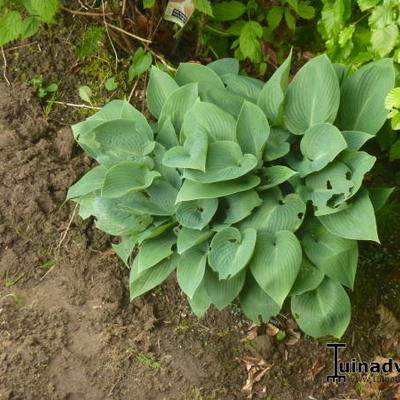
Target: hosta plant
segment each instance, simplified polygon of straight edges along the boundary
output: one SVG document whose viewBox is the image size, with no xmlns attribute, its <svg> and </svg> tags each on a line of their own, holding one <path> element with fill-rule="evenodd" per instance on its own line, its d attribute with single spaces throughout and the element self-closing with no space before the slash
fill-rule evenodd
<svg viewBox="0 0 400 400">
<path fill-rule="evenodd" d="M 359 149 L 381 128 L 387 116 L 384 106 L 384 98 L 394 84 L 394 71 L 390 59 L 371 63 L 350 75 L 344 65 L 334 65 L 324 54 L 311 60 L 289 82 L 290 55 L 266 83 L 240 74 L 238 63 L 235 59 L 223 59 L 205 66 L 189 63 L 180 65 L 174 77 L 156 68 L 152 69 L 147 93 L 148 109 L 157 122 L 148 122 L 141 113 L 125 101 L 112 101 L 96 114 L 73 127 L 74 135 L 81 147 L 99 163 L 68 190 L 67 198 L 79 203 L 81 218 L 95 217 L 97 229 L 122 238 L 113 248 L 130 269 L 130 293 L 132 299 L 154 288 L 175 271 L 178 283 L 195 314 L 201 316 L 212 304 L 222 310 L 237 298 L 244 313 L 255 322 L 267 321 L 284 307 L 289 306 L 301 329 L 311 336 L 341 336 L 349 323 L 351 308 L 346 288 L 353 288 L 358 258 L 357 240 L 378 241 L 374 210 L 382 205 L 389 191 L 383 190 L 369 191 L 363 187 L 363 178 L 373 166 L 376 158 Z"/>
</svg>

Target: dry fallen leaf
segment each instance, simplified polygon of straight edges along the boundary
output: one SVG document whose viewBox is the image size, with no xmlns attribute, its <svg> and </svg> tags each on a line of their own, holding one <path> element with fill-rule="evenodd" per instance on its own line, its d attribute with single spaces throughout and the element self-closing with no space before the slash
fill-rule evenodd
<svg viewBox="0 0 400 400">
<path fill-rule="evenodd" d="M 289 338 L 286 342 L 286 345 L 290 346 L 294 345 L 299 341 L 301 336 L 300 333 L 301 332 L 296 331 L 293 329 L 288 329 L 287 332 L 286 332 Z"/>
<path fill-rule="evenodd" d="M 245 384 L 241 390 L 248 395 L 247 398 L 251 399 L 253 396 L 253 388 L 254 384 L 260 381 L 263 377 L 271 368 L 273 364 L 267 364 L 267 362 L 261 358 L 254 357 L 250 356 L 246 356 L 238 360 L 245 362 L 245 366 L 247 373 L 247 379 Z"/>
<path fill-rule="evenodd" d="M 241 342 L 246 342 L 246 341 L 255 339 L 258 335 L 258 327 L 256 324 L 252 324 L 247 331 L 246 335 L 242 340 L 241 338 Z"/>
<path fill-rule="evenodd" d="M 268 323 L 266 326 L 266 332 L 268 336 L 276 336 L 278 334 L 279 330 L 280 329 L 271 323 Z"/>
</svg>

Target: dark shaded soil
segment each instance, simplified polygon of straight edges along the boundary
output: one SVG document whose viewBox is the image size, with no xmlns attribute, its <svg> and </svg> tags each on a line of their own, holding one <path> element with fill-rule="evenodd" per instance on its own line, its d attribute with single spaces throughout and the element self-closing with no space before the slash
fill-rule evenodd
<svg viewBox="0 0 400 400">
<path fill-rule="evenodd" d="M 304 337 L 290 346 L 290 334 L 282 342 L 265 335 L 265 328 L 260 328 L 255 339 L 245 340 L 250 324 L 234 306 L 222 312 L 211 310 L 201 321 L 194 318 L 173 277 L 152 293 L 130 303 L 127 289 L 128 271 L 110 250 L 111 238 L 96 231 L 91 221 L 85 222 L 75 215 L 74 203 L 62 205 L 68 187 L 90 168 L 92 161 L 75 146 L 68 124 L 83 118 L 79 109 L 55 106 L 47 120 L 43 118 L 43 105 L 25 83 L 27 74 L 42 74 L 44 80 L 61 82 L 60 95 L 63 101 L 77 102 L 77 87 L 89 77 L 68 71 L 76 61 L 74 52 L 62 39 L 63 26 L 59 34 L 44 32 L 34 39 L 49 46 L 44 52 L 21 49 L 17 57 L 13 52 L 7 54 L 9 77 L 13 85 L 0 84 L 0 400 L 103 400 L 230 400 L 248 398 L 242 390 L 248 376 L 243 359 L 250 356 L 257 360 L 263 359 L 271 368 L 253 388 L 254 397 L 267 400 L 340 399 L 394 399 L 394 387 L 363 383 L 330 384 L 325 382 L 325 376 L 331 372 L 331 354 L 323 343 Z M 363 246 L 358 284 L 353 295 L 354 315 L 352 324 L 343 340 L 349 344 L 344 357 L 372 360 L 377 356 L 400 356 L 398 323 L 385 306 L 397 311 L 392 305 L 399 300 L 397 267 L 399 263 L 398 241 L 388 238 L 381 246 Z M 289 328 L 283 317 L 274 322 L 284 329 Z"/>
</svg>

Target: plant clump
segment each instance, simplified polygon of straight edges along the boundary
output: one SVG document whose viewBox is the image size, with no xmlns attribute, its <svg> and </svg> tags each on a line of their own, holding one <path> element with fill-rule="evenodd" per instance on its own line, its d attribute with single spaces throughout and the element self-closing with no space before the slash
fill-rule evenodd
<svg viewBox="0 0 400 400">
<path fill-rule="evenodd" d="M 313 58 L 289 81 L 290 55 L 266 83 L 240 74 L 238 60 L 222 59 L 205 66 L 189 63 L 181 63 L 174 77 L 153 66 L 147 91 L 148 109 L 158 122 L 150 124 L 141 113 L 125 101 L 112 101 L 96 114 L 74 126 L 74 136 L 82 148 L 99 163 L 68 190 L 67 198 L 79 203 L 81 218 L 95 217 L 97 229 L 121 238 L 120 244 L 114 245 L 115 251 L 130 269 L 130 293 L 132 299 L 160 285 L 175 269 L 179 286 L 187 296 L 194 313 L 200 317 L 212 304 L 222 310 L 238 297 L 242 311 L 255 322 L 267 321 L 288 304 L 301 330 L 312 336 L 342 336 L 350 322 L 351 304 L 345 288 L 353 289 L 358 259 L 358 240 L 378 241 L 374 211 L 383 204 L 391 190 L 385 189 L 366 190 L 362 180 L 374 164 L 376 158 L 359 149 L 383 126 L 387 116 L 383 100 L 394 85 L 394 69 L 390 59 L 373 62 L 352 73 L 344 65 L 334 64 L 324 55 Z"/>
</svg>

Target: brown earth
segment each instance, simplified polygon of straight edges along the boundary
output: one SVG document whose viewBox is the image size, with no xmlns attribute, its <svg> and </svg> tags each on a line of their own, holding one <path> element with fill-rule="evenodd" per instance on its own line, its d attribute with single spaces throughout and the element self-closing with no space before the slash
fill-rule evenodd
<svg viewBox="0 0 400 400">
<path fill-rule="evenodd" d="M 44 119 L 43 107 L 31 88 L 21 82 L 33 73 L 42 72 L 46 80 L 61 82 L 61 101 L 76 101 L 76 90 L 84 76 L 64 73 L 76 62 L 74 54 L 62 40 L 50 39 L 46 31 L 34 39 L 52 45 L 43 54 L 22 49 L 16 56 L 8 52 L 8 72 L 12 85 L 0 84 L 0 400 L 103 400 L 228 400 L 249 398 L 242 389 L 248 376 L 243 359 L 255 368 L 259 365 L 259 372 L 268 371 L 253 388 L 254 397 L 267 400 L 340 399 L 394 399 L 396 387 L 361 383 L 329 384 L 324 381 L 331 368 L 331 354 L 323 343 L 306 337 L 296 341 L 289 334 L 282 342 L 265 334 L 265 327 L 254 331 L 235 305 L 222 312 L 212 310 L 201 320 L 194 318 L 173 276 L 160 288 L 130 304 L 127 287 L 128 271 L 110 250 L 111 238 L 98 232 L 91 221 L 83 221 L 75 215 L 74 203 L 63 204 L 67 188 L 93 164 L 75 145 L 68 125 L 82 118 L 78 110 L 55 106 L 48 119 Z M 399 307 L 391 307 L 398 298 L 399 242 L 389 236 L 381 246 L 363 246 L 358 285 L 353 296 L 354 318 L 344 340 L 349 346 L 344 357 L 371 360 L 378 356 L 400 357 L 399 324 L 383 303 L 397 312 Z M 284 316 L 273 322 L 288 332 L 291 322 Z"/>
</svg>

